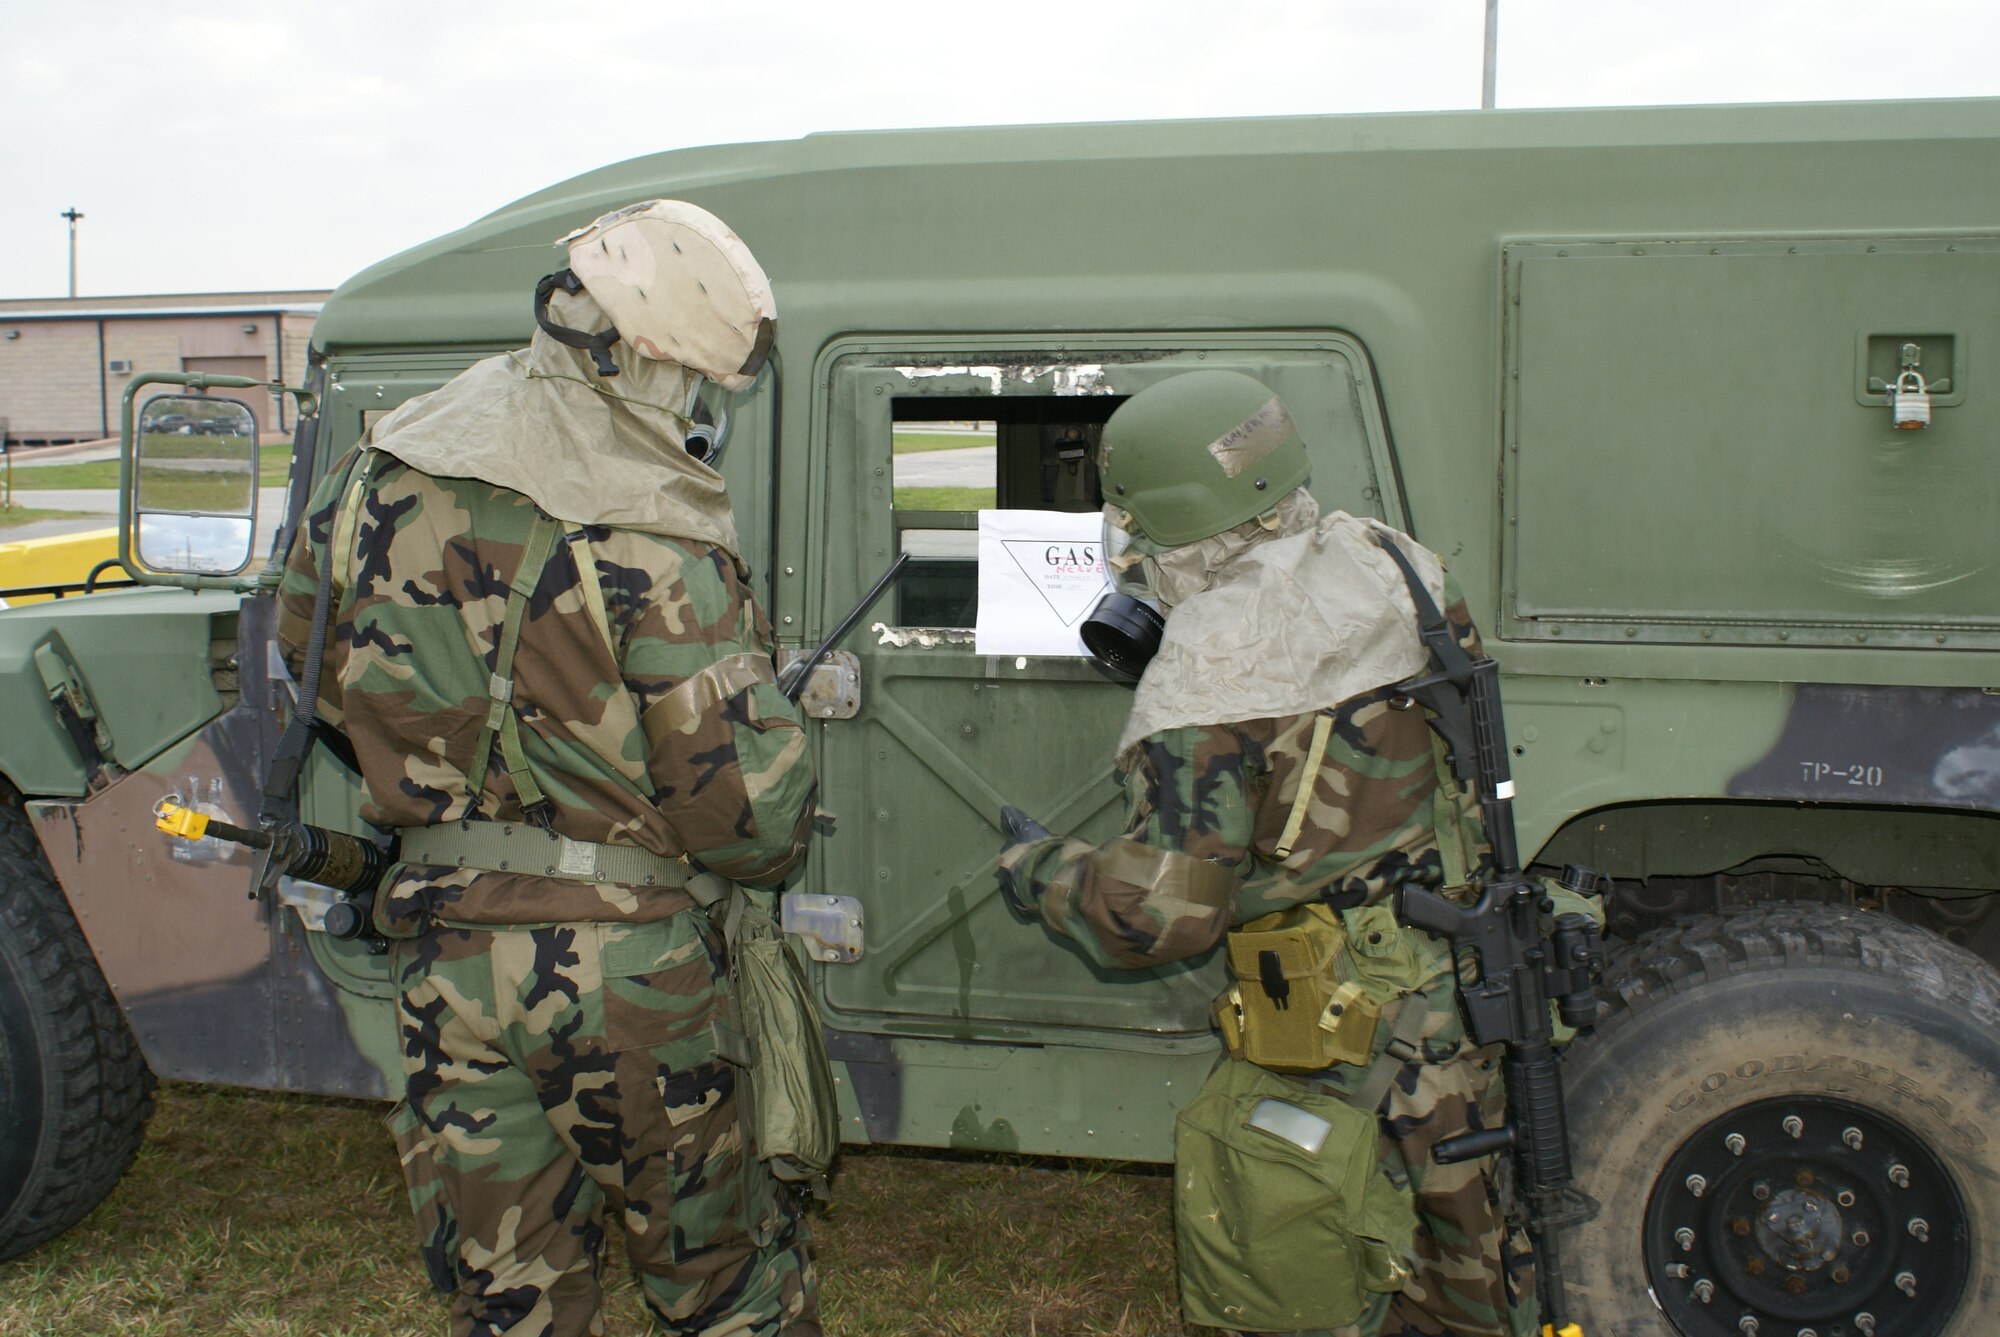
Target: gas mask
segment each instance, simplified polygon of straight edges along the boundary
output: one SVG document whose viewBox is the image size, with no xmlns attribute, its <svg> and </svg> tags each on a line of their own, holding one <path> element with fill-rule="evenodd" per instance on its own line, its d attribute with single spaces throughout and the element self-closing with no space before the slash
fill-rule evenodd
<svg viewBox="0 0 2000 1337">
<path fill-rule="evenodd" d="M 1110 588 L 1079 626 L 1080 636 L 1089 652 L 1113 674 L 1127 683 L 1135 683 L 1161 645 L 1165 619 L 1155 587 L 1155 565 L 1150 559 L 1158 548 L 1133 525 L 1127 511 L 1108 504 L 1104 509 L 1103 551 Z"/>
</svg>

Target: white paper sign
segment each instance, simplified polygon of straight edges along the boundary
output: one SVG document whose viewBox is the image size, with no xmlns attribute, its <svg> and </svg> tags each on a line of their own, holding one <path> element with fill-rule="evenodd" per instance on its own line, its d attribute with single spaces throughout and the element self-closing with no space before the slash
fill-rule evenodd
<svg viewBox="0 0 2000 1337">
<path fill-rule="evenodd" d="M 980 655 L 1086 656 L 1077 628 L 1108 587 L 1101 549 L 1103 523 L 1100 513 L 1035 510 L 982 510 L 979 514 L 979 595 L 975 648 Z"/>
</svg>

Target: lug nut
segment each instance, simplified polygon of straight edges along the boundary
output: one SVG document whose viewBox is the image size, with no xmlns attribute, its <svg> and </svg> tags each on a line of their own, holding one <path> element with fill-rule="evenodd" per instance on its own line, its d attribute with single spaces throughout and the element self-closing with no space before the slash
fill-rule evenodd
<svg viewBox="0 0 2000 1337">
<path fill-rule="evenodd" d="M 1783 1131 L 1794 1139 L 1802 1138 L 1804 1127 L 1803 1122 L 1797 1115 L 1788 1115 L 1783 1119 L 1782 1124 Z"/>
<path fill-rule="evenodd" d="M 1753 1185 L 1751 1191 L 1753 1198 L 1759 1201 L 1767 1201 L 1771 1196 L 1771 1189 L 1767 1184 L 1760 1181 Z"/>
<path fill-rule="evenodd" d="M 1695 1238 L 1693 1231 L 1689 1228 L 1684 1226 L 1675 1230 L 1674 1239 L 1683 1252 L 1691 1251 Z"/>
<path fill-rule="evenodd" d="M 1871 1235 L 1864 1229 L 1856 1229 L 1851 1236 L 1851 1241 L 1855 1247 L 1867 1247 L 1871 1241 Z"/>
<path fill-rule="evenodd" d="M 1858 1128 L 1850 1126 L 1843 1130 L 1842 1139 L 1846 1146 L 1853 1150 L 1858 1151 L 1862 1149 L 1864 1140 L 1862 1132 Z"/>
<path fill-rule="evenodd" d="M 1701 1174 L 1690 1174 L 1685 1181 L 1685 1186 L 1692 1196 L 1699 1198 L 1703 1196 L 1707 1187 L 1707 1180 Z"/>
<path fill-rule="evenodd" d="M 1707 1279 L 1699 1279 L 1694 1283 L 1693 1292 L 1698 1302 L 1705 1305 L 1711 1301 L 1714 1293 L 1713 1283 Z"/>
<path fill-rule="evenodd" d="M 1737 1217 L 1729 1220 L 1728 1227 L 1732 1234 L 1740 1238 L 1749 1236 L 1752 1231 L 1751 1222 L 1746 1218 Z"/>
<path fill-rule="evenodd" d="M 1742 1156 L 1747 1148 L 1747 1140 L 1739 1133 L 1731 1132 L 1725 1139 L 1725 1147 L 1735 1156 Z"/>
<path fill-rule="evenodd" d="M 1745 1337 L 1757 1337 L 1760 1325 L 1757 1318 L 1748 1314 L 1740 1316 L 1737 1327 Z"/>
<path fill-rule="evenodd" d="M 1908 1232 L 1920 1243 L 1929 1243 L 1930 1233 L 1927 1221 L 1920 1217 L 1911 1219 L 1907 1226 Z"/>
<path fill-rule="evenodd" d="M 1746 1272 L 1753 1277 L 1762 1277 L 1767 1269 L 1766 1261 L 1761 1257 L 1754 1256 L 1746 1259 L 1744 1265 Z"/>
<path fill-rule="evenodd" d="M 1796 1274 L 1785 1279 L 1784 1287 L 1788 1294 L 1796 1296 L 1804 1293 L 1807 1287 L 1806 1279 Z"/>
<path fill-rule="evenodd" d="M 1802 1328 L 1797 1331 L 1796 1337 L 1818 1337 L 1816 1330 L 1809 1328 Z"/>
<path fill-rule="evenodd" d="M 1864 1337 L 1873 1337 L 1876 1329 L 1876 1322 L 1872 1313 L 1864 1311 L 1855 1315 L 1854 1324 L 1856 1331 Z"/>
<path fill-rule="evenodd" d="M 1850 1280 L 1851 1274 L 1848 1268 L 1843 1265 L 1836 1265 L 1830 1272 L 1830 1278 L 1835 1284 L 1844 1285 Z"/>
<path fill-rule="evenodd" d="M 1836 1198 L 1838 1205 L 1844 1208 L 1850 1208 L 1855 1205 L 1856 1197 L 1852 1191 L 1843 1189 L 1837 1193 Z"/>
<path fill-rule="evenodd" d="M 1909 1170 L 1903 1165 L 1898 1163 L 1891 1166 L 1888 1173 L 1891 1181 L 1899 1188 L 1908 1188 L 1910 1181 Z"/>
<path fill-rule="evenodd" d="M 1907 1297 L 1914 1298 L 1916 1294 L 1917 1284 L 1914 1274 L 1908 1271 L 1904 1271 L 1897 1274 L 1895 1278 L 1895 1284 Z"/>
<path fill-rule="evenodd" d="M 1813 1173 L 1807 1169 L 1801 1169 L 1795 1173 L 1794 1182 L 1799 1188 L 1809 1188 L 1814 1184 L 1815 1180 Z"/>
<path fill-rule="evenodd" d="M 1687 1278 L 1691 1270 L 1686 1263 L 1669 1263 L 1664 1269 L 1666 1274 L 1670 1279 L 1683 1280 Z"/>
</svg>

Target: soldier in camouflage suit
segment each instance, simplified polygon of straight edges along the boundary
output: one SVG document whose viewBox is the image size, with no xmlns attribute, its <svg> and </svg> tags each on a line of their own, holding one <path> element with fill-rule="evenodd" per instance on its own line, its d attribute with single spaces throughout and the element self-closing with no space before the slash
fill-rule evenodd
<svg viewBox="0 0 2000 1337">
<path fill-rule="evenodd" d="M 1305 488 L 1306 457 L 1282 404 L 1255 380 L 1229 372 L 1195 372 L 1151 388 L 1121 407 L 1105 428 L 1102 464 L 1114 585 L 1153 597 L 1167 612 L 1166 645 L 1142 682 L 1118 757 L 1130 802 L 1125 834 L 1099 846 L 1051 834 L 1010 812 L 1011 842 L 1001 856 L 1002 891 L 1093 962 L 1107 967 L 1145 968 L 1210 952 L 1235 925 L 1313 899 L 1345 912 L 1383 904 L 1400 882 L 1440 886 L 1448 863 L 1461 872 L 1484 852 L 1471 796 L 1443 791 L 1424 714 L 1385 689 L 1423 669 L 1412 607 L 1386 555 L 1366 553 L 1374 523 L 1339 514 L 1322 519 Z M 1397 1070 L 1377 1114 L 1382 1169 L 1413 1192 L 1418 1221 L 1413 1276 L 1399 1294 L 1379 1294 L 1343 1337 L 1515 1337 L 1533 1330 L 1533 1275 L 1524 1234 L 1510 1228 L 1493 1158 L 1441 1167 L 1429 1159 L 1434 1143 L 1504 1116 L 1497 1052 L 1472 1048 L 1462 1031 L 1447 945 L 1376 914 L 1360 930 L 1373 941 L 1401 932 L 1436 963 L 1434 982 L 1410 1003 L 1424 1007 L 1419 1058 Z M 1199 644 L 1167 664 L 1182 613 L 1198 600 L 1219 618 L 1203 685 Z M 1439 601 L 1469 652 L 1479 645 L 1462 597 L 1418 544 L 1397 535 L 1405 552 L 1437 574 Z M 1363 585 L 1361 614 L 1348 607 L 1323 620 L 1261 597 L 1272 588 L 1340 602 L 1338 584 Z M 1238 578 L 1290 536 L 1301 562 L 1275 581 Z M 1190 479 L 1219 501 L 1179 517 L 1158 499 Z M 1365 1069 L 1342 1064 L 1303 1079 L 1336 1094 L 1353 1088 Z M 1333 719 L 1317 771 L 1304 775 L 1316 716 Z M 1373 653 L 1355 625 L 1374 617 L 1393 653 Z M 1347 639 L 1320 645 L 1309 627 L 1343 624 Z M 1153 435 L 1182 445 L 1171 465 Z M 1183 677 L 1179 690 L 1161 689 L 1155 673 Z M 1298 823 L 1300 784 L 1312 786 Z"/>
<path fill-rule="evenodd" d="M 297 665 L 307 640 L 321 563 L 333 562 L 334 596 L 322 681 L 322 713 L 350 742 L 364 784 L 363 818 L 413 840 L 436 831 L 556 832 L 564 859 L 403 862 L 376 895 L 376 927 L 392 938 L 407 1096 L 393 1117 L 432 1281 L 451 1294 L 455 1336 L 573 1337 L 602 1331 L 598 1279 L 606 1204 L 617 1213 L 649 1310 L 676 1335 L 817 1334 L 814 1270 L 798 1205 L 747 1145 L 738 1107 L 745 1074 L 717 1053 L 732 1024 L 722 936 L 682 885 L 691 860 L 726 878 L 771 883 L 802 859 L 816 786 L 797 712 L 774 685 L 771 630 L 753 598 L 718 475 L 681 449 L 691 369 L 619 347 L 616 382 L 545 330 L 528 350 L 491 359 L 380 423 L 359 457 L 333 469 L 310 503 L 281 587 L 282 635 Z M 599 330 L 608 322 L 588 292 L 556 293 L 549 309 L 559 329 Z M 511 587 L 521 588 L 509 694 L 496 693 Z M 551 876 L 610 851 L 618 876 Z M 479 755 L 489 713 L 502 717 L 501 744 Z"/>
</svg>

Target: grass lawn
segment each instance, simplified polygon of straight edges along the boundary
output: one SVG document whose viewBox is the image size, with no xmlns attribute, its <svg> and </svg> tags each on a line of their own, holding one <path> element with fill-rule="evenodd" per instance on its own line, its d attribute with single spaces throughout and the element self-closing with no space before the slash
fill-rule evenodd
<svg viewBox="0 0 2000 1337">
<path fill-rule="evenodd" d="M 892 433 L 892 454 L 899 455 L 916 452 L 992 447 L 997 443 L 992 433 L 951 433 L 916 431 L 898 428 Z"/>
<path fill-rule="evenodd" d="M 17 466 L 13 471 L 14 486 L 18 489 L 89 489 L 118 487 L 119 463 L 116 459 L 80 463 Z M 260 447 L 258 486 L 263 487 L 283 486 L 288 476 L 291 451 L 290 444 L 273 444 Z"/>
<path fill-rule="evenodd" d="M 43 521 L 77 518 L 88 513 L 63 510 L 30 508 L 19 505 L 0 509 L 0 530 Z"/>
<path fill-rule="evenodd" d="M 969 511 L 994 508 L 996 499 L 996 489 L 992 487 L 895 487 L 892 505 L 895 509 L 918 510 Z"/>
<path fill-rule="evenodd" d="M 386 1105 L 171 1085 L 164 1087 L 140 1158 L 111 1198 L 71 1232 L 0 1268 L 0 1334 L 251 1335 L 258 1337 L 399 1337 L 446 1332 L 445 1308 L 422 1279 L 398 1167 L 382 1119 Z M 812 1216 L 825 1328 L 837 1337 L 1182 1337 L 1174 1279 L 1170 1176 L 1154 1168 L 861 1149 L 843 1155 L 829 1205 Z M 613 1222 L 606 1269 L 607 1333 L 628 1337 L 649 1331 Z"/>
</svg>

